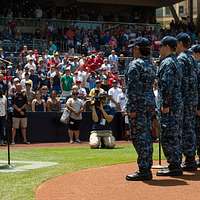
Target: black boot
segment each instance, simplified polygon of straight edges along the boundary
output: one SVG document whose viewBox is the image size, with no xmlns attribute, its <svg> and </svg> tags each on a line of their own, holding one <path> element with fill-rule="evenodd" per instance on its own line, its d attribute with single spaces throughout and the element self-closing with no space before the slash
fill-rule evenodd
<svg viewBox="0 0 200 200">
<path fill-rule="evenodd" d="M 145 181 L 152 180 L 152 172 L 150 171 L 140 171 L 136 172 L 132 174 L 127 175 L 126 178 L 127 181 Z"/>
<path fill-rule="evenodd" d="M 186 159 L 184 163 L 182 165 L 182 169 L 183 171 L 187 171 L 192 172 L 193 171 L 197 171 L 197 163 L 195 159 L 195 157 L 186 157 Z"/>
<path fill-rule="evenodd" d="M 183 174 L 183 172 L 180 166 L 173 165 L 169 165 L 168 168 L 165 168 L 160 170 L 155 174 L 158 176 L 182 176 Z"/>
</svg>

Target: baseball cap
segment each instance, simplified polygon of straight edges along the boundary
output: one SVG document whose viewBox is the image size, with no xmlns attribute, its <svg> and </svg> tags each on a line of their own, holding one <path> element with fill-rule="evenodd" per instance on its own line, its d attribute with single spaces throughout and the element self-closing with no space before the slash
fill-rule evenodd
<svg viewBox="0 0 200 200">
<path fill-rule="evenodd" d="M 194 53 L 200 53 L 200 45 L 194 45 L 189 49 Z"/>
<path fill-rule="evenodd" d="M 14 80 L 12 81 L 16 82 L 20 82 L 19 78 L 14 78 Z"/>
<path fill-rule="evenodd" d="M 152 44 L 151 43 L 147 38 L 143 37 L 140 37 L 136 38 L 136 39 L 133 43 L 128 46 L 130 48 L 137 46 L 140 47 L 148 47 Z"/>
<path fill-rule="evenodd" d="M 27 85 L 31 85 L 32 84 L 31 80 L 29 80 L 24 83 Z"/>
<path fill-rule="evenodd" d="M 7 69 L 12 69 L 12 66 L 10 64 L 8 67 L 7 65 Z"/>
<path fill-rule="evenodd" d="M 96 80 L 96 84 L 101 83 L 101 80 L 97 79 L 99 80 Z"/>
<path fill-rule="evenodd" d="M 160 45 L 163 46 L 167 46 L 167 45 L 172 48 L 176 48 L 177 44 L 177 39 L 175 37 L 171 36 L 166 36 L 160 41 Z"/>
<path fill-rule="evenodd" d="M 80 80 L 76 80 L 76 83 L 82 83 L 82 81 Z"/>
<path fill-rule="evenodd" d="M 180 33 L 176 36 L 176 37 L 179 42 L 188 43 L 192 42 L 191 41 L 191 36 L 190 38 L 189 34 L 182 32 Z"/>
</svg>

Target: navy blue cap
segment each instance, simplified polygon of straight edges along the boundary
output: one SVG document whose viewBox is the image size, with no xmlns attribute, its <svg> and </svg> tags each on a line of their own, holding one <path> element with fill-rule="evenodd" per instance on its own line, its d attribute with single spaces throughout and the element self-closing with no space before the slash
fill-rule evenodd
<svg viewBox="0 0 200 200">
<path fill-rule="evenodd" d="M 192 42 L 191 41 L 191 36 L 190 38 L 189 34 L 181 32 L 182 33 L 179 33 L 176 37 L 179 42 L 188 43 Z"/>
<path fill-rule="evenodd" d="M 194 45 L 188 50 L 190 50 L 195 53 L 200 53 L 200 45 L 196 44 L 198 45 Z"/>
<path fill-rule="evenodd" d="M 148 47 L 152 44 L 151 43 L 147 38 L 143 37 L 139 37 L 137 38 L 136 38 L 135 42 L 129 45 L 128 47 L 131 48 L 135 46 L 144 47 Z"/>
<path fill-rule="evenodd" d="M 175 37 L 171 36 L 165 36 L 161 41 L 161 45 L 163 46 L 167 46 L 167 45 L 172 48 L 176 48 L 177 44 L 177 39 Z"/>
</svg>

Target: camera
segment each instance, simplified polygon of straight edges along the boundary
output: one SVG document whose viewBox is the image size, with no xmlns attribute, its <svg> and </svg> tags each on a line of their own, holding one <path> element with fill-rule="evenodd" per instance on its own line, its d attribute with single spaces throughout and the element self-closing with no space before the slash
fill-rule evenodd
<svg viewBox="0 0 200 200">
<path fill-rule="evenodd" d="M 104 103 L 105 102 L 108 95 L 104 93 L 100 93 L 99 95 L 99 90 L 97 94 L 96 92 L 96 94 L 90 101 L 90 105 L 93 106 L 94 105 L 96 107 L 100 107 L 101 103 Z"/>
</svg>

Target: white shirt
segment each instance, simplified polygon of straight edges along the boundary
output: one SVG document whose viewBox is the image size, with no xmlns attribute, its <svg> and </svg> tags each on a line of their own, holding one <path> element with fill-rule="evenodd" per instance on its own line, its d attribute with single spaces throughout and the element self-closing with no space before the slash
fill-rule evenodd
<svg viewBox="0 0 200 200">
<path fill-rule="evenodd" d="M 119 103 L 121 111 L 124 112 L 125 112 L 126 108 L 126 104 L 127 98 L 125 94 L 125 93 L 122 92 L 121 95 L 120 93 L 117 99 L 117 103 Z"/>
<path fill-rule="evenodd" d="M 80 110 L 83 106 L 83 101 L 81 99 L 77 98 L 76 100 L 73 98 L 69 98 L 67 102 L 67 105 L 71 107 L 77 112 L 81 111 Z M 82 120 L 82 112 L 79 116 L 75 115 L 72 111 L 70 114 L 70 117 L 76 120 Z"/>
<path fill-rule="evenodd" d="M 28 70 L 33 69 L 34 69 L 35 72 L 36 70 L 37 69 L 35 64 L 33 62 L 32 64 L 28 63 L 27 63 L 24 68 L 26 68 L 26 67 L 30 69 Z"/>
<path fill-rule="evenodd" d="M 100 70 L 105 69 L 110 72 L 112 67 L 110 64 L 102 64 L 101 68 L 100 69 Z"/>
<path fill-rule="evenodd" d="M 7 99 L 3 94 L 3 98 L 0 98 L 0 117 L 2 117 L 6 116 L 6 110 L 7 110 L 6 106 L 7 102 Z"/>
<path fill-rule="evenodd" d="M 117 87 L 117 88 L 112 87 L 108 92 L 108 95 L 112 96 L 112 98 L 117 102 L 118 95 L 119 96 L 122 92 L 122 90 L 121 89 Z M 109 104 L 111 106 L 109 107 L 114 107 L 115 109 L 116 106 L 111 100 Z"/>
<path fill-rule="evenodd" d="M 81 87 L 78 91 L 80 96 L 86 97 L 87 95 L 86 89 Z"/>
<path fill-rule="evenodd" d="M 111 64 L 116 63 L 118 63 L 118 59 L 119 60 L 117 55 L 111 55 L 113 54 L 109 55 L 108 60 L 109 60 Z"/>
</svg>

